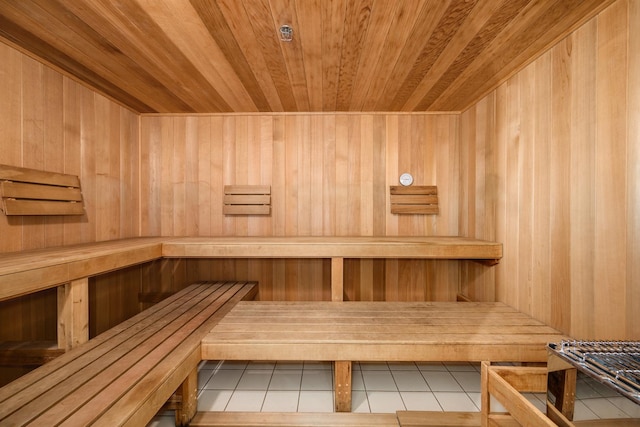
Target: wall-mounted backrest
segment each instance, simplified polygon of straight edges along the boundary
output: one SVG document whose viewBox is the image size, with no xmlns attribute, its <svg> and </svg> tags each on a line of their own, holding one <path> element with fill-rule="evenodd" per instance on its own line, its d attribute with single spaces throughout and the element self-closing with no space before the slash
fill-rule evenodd
<svg viewBox="0 0 640 427">
<path fill-rule="evenodd" d="M 391 214 L 439 214 L 437 186 L 390 186 Z"/>
<path fill-rule="evenodd" d="M 2 199 L 2 210 L 5 215 L 81 215 L 85 213 L 79 178 L 77 176 L 5 165 L 0 165 L 0 195 Z"/>
<path fill-rule="evenodd" d="M 224 187 L 224 198 L 223 215 L 269 215 L 271 210 L 271 190 L 270 186 L 254 185 L 229 185 Z"/>
</svg>

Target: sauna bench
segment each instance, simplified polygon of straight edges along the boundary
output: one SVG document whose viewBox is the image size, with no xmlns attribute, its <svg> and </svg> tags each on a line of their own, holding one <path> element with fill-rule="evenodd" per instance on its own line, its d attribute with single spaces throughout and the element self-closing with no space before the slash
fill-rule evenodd
<svg viewBox="0 0 640 427">
<path fill-rule="evenodd" d="M 35 292 L 67 283 L 161 258 L 330 258 L 332 268 L 332 295 L 334 300 L 342 300 L 344 258 L 385 258 L 474 260 L 494 265 L 502 256 L 502 247 L 500 243 L 454 236 L 446 237 L 383 237 L 142 237 L 0 254 L 0 301 Z"/>
<path fill-rule="evenodd" d="M 336 412 L 351 411 L 351 365 L 353 361 L 376 362 L 461 362 L 547 362 L 546 344 L 568 338 L 556 330 L 502 303 L 445 302 L 281 302 L 254 301 L 238 303 L 202 340 L 202 358 L 208 360 L 331 361 L 335 363 L 335 392 Z"/>
<path fill-rule="evenodd" d="M 197 369 L 201 359 L 200 343 L 205 334 L 239 301 L 256 297 L 258 287 L 256 282 L 201 282 L 189 286 L 164 300 L 14 381 L 0 389 L 0 425 L 145 426 L 172 396 L 177 390 L 179 398 L 173 399 L 177 425 L 187 425 L 197 410 Z"/>
</svg>

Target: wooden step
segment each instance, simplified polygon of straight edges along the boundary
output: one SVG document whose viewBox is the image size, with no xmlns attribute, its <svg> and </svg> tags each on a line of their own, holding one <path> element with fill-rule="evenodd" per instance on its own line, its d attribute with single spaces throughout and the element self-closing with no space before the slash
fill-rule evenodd
<svg viewBox="0 0 640 427">
<path fill-rule="evenodd" d="M 441 427 L 475 427 L 481 425 L 481 418 L 479 412 L 446 412 L 424 411 L 397 411 L 397 416 L 400 427 L 432 427 L 436 426 Z"/>
<path fill-rule="evenodd" d="M 198 412 L 190 423 L 190 427 L 215 427 L 219 426 L 240 427 L 253 427 L 274 426 L 285 427 L 289 426 L 306 427 L 331 427 L 354 426 L 387 427 L 399 427 L 398 421 L 395 414 L 346 413 L 272 413 L 250 412 Z"/>
</svg>

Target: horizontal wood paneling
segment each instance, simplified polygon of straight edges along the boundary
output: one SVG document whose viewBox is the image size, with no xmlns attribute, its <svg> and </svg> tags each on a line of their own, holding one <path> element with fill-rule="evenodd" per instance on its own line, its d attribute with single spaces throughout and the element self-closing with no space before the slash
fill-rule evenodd
<svg viewBox="0 0 640 427">
<path fill-rule="evenodd" d="M 274 114 L 270 115 L 146 116 L 141 117 L 141 231 L 142 235 L 189 236 L 233 235 L 244 236 L 458 235 L 458 115 L 402 114 Z M 365 260 L 345 262 L 345 291 L 348 299 L 454 299 L 457 291 L 459 261 L 379 261 Z M 256 280 L 260 281 L 260 297 L 267 299 L 327 299 L 330 295 L 330 276 L 327 261 L 191 261 L 176 264 L 177 271 L 185 267 L 191 279 L 195 268 L 204 275 L 197 278 Z M 439 185 L 440 215 L 391 215 L 389 201 L 389 185 L 396 185 L 401 172 L 412 172 L 416 185 Z M 223 216 L 223 189 L 224 185 L 271 185 L 271 216 Z"/>
<path fill-rule="evenodd" d="M 461 215 L 461 234 L 504 242 L 504 257 L 495 270 L 497 298 L 579 339 L 640 339 L 638 247 L 640 208 L 639 150 L 640 86 L 637 78 L 640 60 L 638 17 L 640 13 L 640 1 L 620 0 L 571 35 L 461 116 L 462 186 L 460 204 L 461 212 L 477 212 L 467 217 Z M 461 277 L 471 293 L 480 292 L 486 278 L 472 266 Z"/>
<path fill-rule="evenodd" d="M 84 197 L 86 210 L 85 215 L 72 217 L 54 216 L 39 217 L 19 216 L 10 217 L 0 214 L 0 253 L 78 243 L 137 236 L 139 232 L 138 148 L 139 116 L 0 42 L 0 164 L 71 174 L 79 176 Z M 0 339 L 56 339 L 56 293 L 42 292 L 0 305 Z M 123 292 L 124 280 L 119 280 L 113 288 L 114 295 Z"/>
</svg>

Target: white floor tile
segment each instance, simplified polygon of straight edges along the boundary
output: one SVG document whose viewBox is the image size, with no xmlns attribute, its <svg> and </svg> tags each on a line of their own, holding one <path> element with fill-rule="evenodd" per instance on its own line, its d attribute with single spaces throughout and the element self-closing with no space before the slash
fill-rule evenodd
<svg viewBox="0 0 640 427">
<path fill-rule="evenodd" d="M 426 411 L 443 411 L 437 400 L 432 392 L 417 392 L 413 391 L 409 392 L 405 391 L 401 391 L 400 394 L 407 410 Z"/>
<path fill-rule="evenodd" d="M 247 369 L 243 373 L 237 385 L 237 390 L 266 390 L 270 382 L 273 371 L 271 370 L 262 370 Z"/>
<path fill-rule="evenodd" d="M 236 390 L 227 404 L 226 411 L 239 411 L 260 412 L 263 404 L 266 393 L 266 390 Z"/>
<path fill-rule="evenodd" d="M 314 361 L 304 361 L 304 369 L 319 370 L 317 369 L 326 370 L 331 370 L 333 365 L 332 362 Z"/>
<path fill-rule="evenodd" d="M 228 390 L 204 390 L 199 394 L 197 407 L 199 411 L 224 411 L 234 391 Z"/>
<path fill-rule="evenodd" d="M 422 371 L 422 374 L 426 381 L 429 387 L 432 391 L 449 392 L 463 391 L 461 387 L 450 372 L 438 372 Z"/>
<path fill-rule="evenodd" d="M 301 390 L 300 393 L 298 407 L 298 412 L 334 412 L 333 391 L 315 391 Z"/>
<path fill-rule="evenodd" d="M 371 413 L 394 413 L 399 410 L 404 410 L 406 409 L 399 392 L 383 391 L 367 391 L 367 395 L 369 402 Z"/>
<path fill-rule="evenodd" d="M 362 374 L 362 371 L 358 370 L 356 371 L 352 371 L 352 390 L 356 391 L 364 391 L 365 389 L 364 382 Z"/>
<path fill-rule="evenodd" d="M 583 401 L 576 401 L 574 407 L 574 421 L 591 420 L 598 419 L 594 412 L 584 403 L 589 400 Z"/>
<path fill-rule="evenodd" d="M 223 361 L 221 362 L 210 362 L 213 363 L 217 364 L 219 363 L 218 369 L 238 369 L 243 370 L 247 367 L 248 363 L 247 361 Z"/>
<path fill-rule="evenodd" d="M 465 362 L 462 362 L 458 363 L 446 363 L 444 364 L 447 369 L 451 372 L 477 371 L 475 365 Z"/>
<path fill-rule="evenodd" d="M 262 408 L 262 412 L 296 412 L 298 407 L 299 390 L 286 391 L 276 390 L 268 390 Z"/>
<path fill-rule="evenodd" d="M 593 399 L 588 399 L 585 403 L 593 413 L 594 413 L 600 418 L 608 419 L 609 418 L 626 418 L 627 416 L 622 410 L 614 405 L 606 398 L 595 398 Z"/>
<path fill-rule="evenodd" d="M 289 369 L 278 370 L 276 369 L 273 373 L 271 380 L 269 384 L 269 390 L 300 390 L 302 378 L 302 370 L 287 370 Z"/>
<path fill-rule="evenodd" d="M 211 377 L 208 382 L 204 383 L 204 389 L 227 389 L 234 390 L 237 386 L 241 377 L 242 377 L 244 371 L 240 370 L 217 370 Z"/>
<path fill-rule="evenodd" d="M 333 378 L 332 371 L 326 370 L 305 369 L 302 374 L 301 390 L 333 390 Z"/>
<path fill-rule="evenodd" d="M 416 363 L 416 365 L 420 371 L 447 371 L 447 369 L 444 364 L 443 364 L 439 362 L 424 362 L 422 363 Z"/>
<path fill-rule="evenodd" d="M 415 363 L 411 362 L 389 362 L 388 365 L 389 369 L 393 371 L 417 371 L 418 369 L 417 365 Z"/>
<path fill-rule="evenodd" d="M 199 385 L 201 389 L 210 379 L 215 371 L 211 369 L 201 369 L 199 370 L 198 371 L 198 385 Z"/>
<path fill-rule="evenodd" d="M 464 391 L 469 392 L 480 392 L 480 373 L 476 371 L 457 371 L 452 373 L 453 376 Z"/>
<path fill-rule="evenodd" d="M 396 384 L 399 391 L 429 391 L 429 387 L 423 377 L 419 371 L 412 371 L 409 370 L 405 371 L 391 371 Z"/>
<path fill-rule="evenodd" d="M 384 371 L 380 370 L 364 370 L 362 372 L 365 388 L 368 391 L 398 391 L 398 389 L 391 373 L 389 370 Z"/>
<path fill-rule="evenodd" d="M 446 392 L 433 392 L 440 405 L 444 411 L 478 412 L 478 409 L 470 398 L 466 393 Z"/>
<path fill-rule="evenodd" d="M 276 362 L 251 361 L 247 363 L 246 369 L 267 370 L 272 370 L 276 367 Z"/>
<path fill-rule="evenodd" d="M 304 362 L 277 362 L 275 366 L 275 370 L 302 370 L 304 366 Z"/>
<path fill-rule="evenodd" d="M 385 362 L 360 362 L 360 366 L 361 370 L 366 371 L 364 370 L 371 371 L 371 370 L 378 371 L 388 371 L 389 367 L 387 363 Z"/>
<path fill-rule="evenodd" d="M 147 424 L 147 427 L 174 427 L 175 425 L 175 415 L 161 415 L 153 418 L 149 424 Z"/>
<path fill-rule="evenodd" d="M 631 418 L 640 418 L 640 405 L 637 404 L 623 396 L 618 396 L 614 397 L 607 398 L 610 402 L 620 409 Z"/>
<path fill-rule="evenodd" d="M 371 413 L 368 400 L 366 392 L 362 391 L 352 391 L 352 412 L 365 413 Z"/>
</svg>

